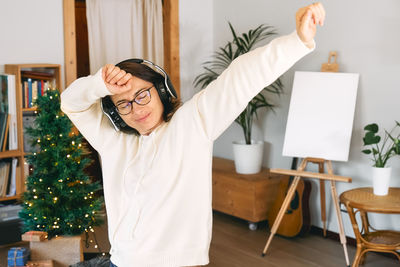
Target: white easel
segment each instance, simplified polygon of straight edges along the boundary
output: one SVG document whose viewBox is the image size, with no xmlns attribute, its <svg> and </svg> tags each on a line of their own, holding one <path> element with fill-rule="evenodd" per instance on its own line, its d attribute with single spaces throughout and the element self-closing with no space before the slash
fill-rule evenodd
<svg viewBox="0 0 400 267">
<path fill-rule="evenodd" d="M 283 203 L 273 225 L 271 229 L 271 233 L 265 246 L 263 251 L 262 256 L 265 256 L 268 248 L 276 232 L 279 227 L 281 221 L 293 197 L 295 191 L 299 182 L 300 178 L 304 177 L 321 179 L 320 181 L 330 180 L 332 200 L 334 204 L 339 227 L 340 242 L 343 246 L 344 250 L 345 258 L 347 266 L 350 266 L 349 261 L 347 248 L 346 243 L 346 238 L 344 233 L 344 229 L 341 215 L 340 210 L 338 197 L 336 187 L 336 181 L 345 182 L 350 182 L 353 180 L 349 177 L 339 176 L 333 174 L 332 164 L 330 160 L 327 160 L 315 158 L 306 158 L 302 160 L 298 170 L 270 169 L 271 174 L 272 173 L 288 175 L 295 177 L 290 187 Z M 321 173 L 309 172 L 305 171 L 306 165 L 310 162 L 321 164 L 327 164 L 328 173 Z"/>
<path fill-rule="evenodd" d="M 268 248 L 274 236 L 278 229 L 284 215 L 293 197 L 300 179 L 306 177 L 319 179 L 320 187 L 321 214 L 321 218 L 323 225 L 323 233 L 326 237 L 326 226 L 325 179 L 330 181 L 331 194 L 334 205 L 339 228 L 340 241 L 343 246 L 347 266 L 350 266 L 343 224 L 336 187 L 336 181 L 343 182 L 350 182 L 353 180 L 349 177 L 334 175 L 331 161 L 320 158 L 305 157 L 302 161 L 298 169 L 296 170 L 270 169 L 270 173 L 274 173 L 288 175 L 295 177 L 290 187 L 278 214 L 271 229 L 271 233 L 263 250 L 262 256 L 265 256 Z M 339 67 L 336 61 L 337 53 L 333 50 L 329 55 L 328 63 L 322 64 L 321 72 L 338 72 Z M 308 163 L 316 163 L 319 167 L 319 173 L 305 171 L 306 167 Z M 324 166 L 326 162 L 328 173 L 324 173 Z M 334 61 L 330 62 L 333 57 Z"/>
</svg>

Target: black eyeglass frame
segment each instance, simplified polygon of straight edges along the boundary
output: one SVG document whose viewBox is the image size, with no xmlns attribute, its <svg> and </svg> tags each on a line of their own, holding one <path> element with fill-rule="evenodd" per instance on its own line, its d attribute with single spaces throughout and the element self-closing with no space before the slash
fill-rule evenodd
<svg viewBox="0 0 400 267">
<path fill-rule="evenodd" d="M 129 101 L 127 100 L 123 101 L 118 104 L 115 104 L 115 108 L 118 114 L 123 115 L 127 115 L 131 113 L 133 109 L 133 103 L 135 103 L 141 106 L 147 105 L 147 104 L 151 102 L 151 94 L 150 90 L 154 87 L 154 85 L 146 89 L 139 91 L 136 95 L 133 100 Z M 149 97 L 149 101 L 145 103 L 144 104 L 139 102 L 137 99 L 142 93 L 146 92 Z M 121 113 L 118 108 L 121 104 L 128 104 L 128 103 L 130 104 L 130 108 L 129 112 L 125 113 Z"/>
</svg>

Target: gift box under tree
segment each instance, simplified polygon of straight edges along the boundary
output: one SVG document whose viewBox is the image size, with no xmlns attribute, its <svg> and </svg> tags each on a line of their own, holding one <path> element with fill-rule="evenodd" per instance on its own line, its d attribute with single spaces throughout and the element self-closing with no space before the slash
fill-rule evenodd
<svg viewBox="0 0 400 267">
<path fill-rule="evenodd" d="M 28 248 L 22 247 L 13 247 L 8 250 L 8 255 L 7 259 L 8 267 L 25 266 L 28 260 L 30 255 L 30 251 Z"/>
<path fill-rule="evenodd" d="M 40 242 L 45 240 L 46 238 L 47 240 L 47 232 L 39 231 L 26 231 L 21 237 L 22 240 L 25 241 L 35 241 Z"/>
<path fill-rule="evenodd" d="M 36 261 L 28 261 L 27 265 L 25 266 L 28 267 L 54 267 L 54 265 L 53 260 L 40 260 Z"/>
<path fill-rule="evenodd" d="M 37 260 L 41 260 L 52 259 L 57 267 L 68 267 L 78 262 L 83 261 L 83 249 L 82 245 L 81 236 L 64 236 L 60 237 L 55 237 L 50 240 L 46 240 L 42 242 L 30 242 L 31 258 L 32 261 Z"/>
</svg>

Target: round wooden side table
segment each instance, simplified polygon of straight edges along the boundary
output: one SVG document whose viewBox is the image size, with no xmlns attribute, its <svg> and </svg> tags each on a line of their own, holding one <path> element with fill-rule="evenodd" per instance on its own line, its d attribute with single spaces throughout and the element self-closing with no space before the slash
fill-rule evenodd
<svg viewBox="0 0 400 267">
<path fill-rule="evenodd" d="M 367 212 L 390 214 L 400 214 L 400 188 L 390 188 L 387 196 L 378 196 L 373 194 L 373 188 L 357 188 L 343 192 L 340 196 L 340 202 L 346 206 L 353 228 L 357 243 L 357 251 L 353 262 L 352 267 L 358 266 L 364 261 L 366 252 L 370 251 L 390 253 L 395 254 L 400 262 L 400 256 L 397 250 L 400 250 L 400 232 L 388 230 L 375 230 L 369 223 Z M 356 218 L 357 211 L 360 215 L 362 224 L 360 230 Z"/>
</svg>

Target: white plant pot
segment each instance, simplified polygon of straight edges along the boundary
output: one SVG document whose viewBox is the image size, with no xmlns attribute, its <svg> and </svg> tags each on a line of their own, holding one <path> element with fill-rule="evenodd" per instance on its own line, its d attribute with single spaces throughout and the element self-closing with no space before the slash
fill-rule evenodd
<svg viewBox="0 0 400 267">
<path fill-rule="evenodd" d="M 233 142 L 233 152 L 234 156 L 235 168 L 237 173 L 246 174 L 254 174 L 260 172 L 262 167 L 263 151 L 264 144 L 261 140 L 256 142 L 252 140 L 252 144 L 248 145 L 243 141 Z"/>
<path fill-rule="evenodd" d="M 391 167 L 383 168 L 372 167 L 373 190 L 374 195 L 381 195 L 379 196 L 387 195 L 389 187 L 391 174 Z"/>
</svg>

